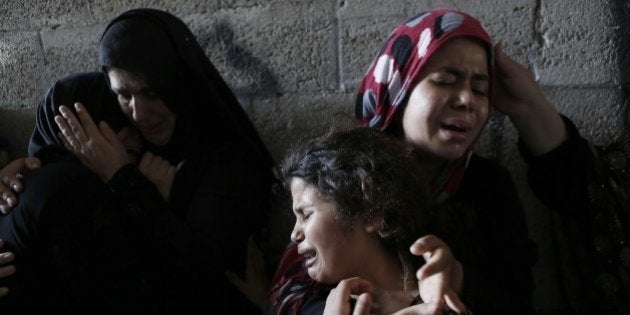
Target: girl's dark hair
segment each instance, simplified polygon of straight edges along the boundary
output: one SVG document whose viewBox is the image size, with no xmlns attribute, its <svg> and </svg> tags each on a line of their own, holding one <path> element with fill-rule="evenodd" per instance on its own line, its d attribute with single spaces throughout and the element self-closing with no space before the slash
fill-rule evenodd
<svg viewBox="0 0 630 315">
<path fill-rule="evenodd" d="M 409 251 L 410 245 L 418 238 L 426 234 L 426 217 L 429 205 L 426 186 L 414 159 L 412 148 L 403 142 L 377 130 L 368 127 L 327 133 L 322 136 L 302 141 L 289 151 L 281 165 L 280 174 L 287 189 L 292 178 L 300 178 L 307 183 L 315 186 L 320 197 L 336 205 L 337 217 L 345 229 L 352 229 L 355 225 L 365 222 L 380 222 L 379 235 L 385 248 L 401 261 L 405 286 L 413 273 L 423 262 L 421 257 L 413 256 Z"/>
</svg>

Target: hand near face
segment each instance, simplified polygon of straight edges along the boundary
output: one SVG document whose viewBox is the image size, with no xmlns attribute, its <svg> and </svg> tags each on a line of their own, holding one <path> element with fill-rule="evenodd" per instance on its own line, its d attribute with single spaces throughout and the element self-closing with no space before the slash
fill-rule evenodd
<svg viewBox="0 0 630 315">
<path fill-rule="evenodd" d="M 463 267 L 455 258 L 447 244 L 437 237 L 432 235 L 428 235 L 419 239 L 411 246 L 410 251 L 415 255 L 422 255 L 426 262 L 416 273 L 418 281 L 420 296 L 425 304 L 434 304 L 440 312 L 445 306 L 459 313 L 467 312 L 467 308 L 459 298 L 457 293 L 461 291 L 463 284 Z"/>
<path fill-rule="evenodd" d="M 169 200 L 171 188 L 177 171 L 176 167 L 172 165 L 166 160 L 150 152 L 145 152 L 138 166 L 139 171 L 149 179 L 157 188 L 165 200 Z"/>
<path fill-rule="evenodd" d="M 543 103 L 548 102 L 540 87 L 529 70 L 504 53 L 501 46 L 495 46 L 496 66 L 496 73 L 495 100 L 493 105 L 501 112 L 511 117 L 525 115 L 527 111 L 533 109 L 532 107 Z"/>
<path fill-rule="evenodd" d="M 0 171 L 0 211 L 3 215 L 9 213 L 12 208 L 16 206 L 18 201 L 17 194 L 23 190 L 23 183 L 20 181 L 23 175 L 40 167 L 40 160 L 34 157 L 25 157 L 16 159 L 3 167 Z"/>
<path fill-rule="evenodd" d="M 65 106 L 60 106 L 61 115 L 55 116 L 55 121 L 61 131 L 60 137 L 67 149 L 74 153 L 83 163 L 100 177 L 105 182 L 109 181 L 115 172 L 123 166 L 131 162 L 123 145 L 109 125 L 102 120 L 97 127 L 81 103 L 75 103 L 77 117 Z"/>
<path fill-rule="evenodd" d="M 14 274 L 16 270 L 14 265 L 10 264 L 14 258 L 14 254 L 10 252 L 0 252 L 0 279 L 10 276 Z M 9 288 L 5 287 L 0 287 L 0 297 L 6 296 L 9 292 Z M 0 249 L 1 249 L 4 241 L 0 240 Z"/>
<path fill-rule="evenodd" d="M 265 310 L 267 303 L 267 295 L 269 284 L 266 274 L 263 254 L 254 241 L 251 236 L 248 241 L 246 271 L 246 278 L 242 279 L 236 274 L 230 271 L 226 271 L 226 275 L 231 283 L 235 286 L 252 302 L 258 306 L 261 310 Z"/>
<path fill-rule="evenodd" d="M 372 289 L 372 284 L 368 281 L 357 277 L 341 280 L 338 285 L 333 289 L 330 292 L 327 298 L 323 315 L 366 315 L 371 313 L 373 304 Z"/>
<path fill-rule="evenodd" d="M 501 112 L 509 116 L 531 153 L 535 155 L 541 155 L 555 148 L 567 138 L 567 133 L 562 119 L 552 103 L 547 100 L 541 88 L 527 69 L 505 54 L 499 45 L 495 49 L 497 74 L 496 78 L 494 106 Z"/>
</svg>

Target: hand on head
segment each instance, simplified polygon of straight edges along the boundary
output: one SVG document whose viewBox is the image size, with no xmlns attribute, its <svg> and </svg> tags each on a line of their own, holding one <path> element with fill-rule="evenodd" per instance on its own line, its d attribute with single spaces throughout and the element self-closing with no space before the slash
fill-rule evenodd
<svg viewBox="0 0 630 315">
<path fill-rule="evenodd" d="M 496 79 L 494 93 L 494 106 L 501 112 L 513 118 L 519 118 L 536 112 L 538 106 L 546 105 L 548 102 L 541 88 L 538 84 L 529 70 L 519 63 L 504 53 L 501 43 L 494 46 L 495 55 Z"/>
<path fill-rule="evenodd" d="M 542 89 L 534 79 L 529 70 L 505 54 L 498 44 L 495 48 L 497 74 L 494 92 L 495 96 L 494 106 L 501 112 L 507 115 L 515 126 L 530 151 L 535 155 L 543 154 L 555 148 L 567 138 L 566 130 L 561 117 L 553 105 L 545 96 Z"/>
</svg>

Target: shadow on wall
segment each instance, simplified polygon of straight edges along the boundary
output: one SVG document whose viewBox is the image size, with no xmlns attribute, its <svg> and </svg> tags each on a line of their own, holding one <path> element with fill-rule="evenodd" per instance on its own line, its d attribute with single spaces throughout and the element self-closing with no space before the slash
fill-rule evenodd
<svg viewBox="0 0 630 315">
<path fill-rule="evenodd" d="M 240 84 L 235 83 L 232 87 L 234 93 L 240 97 L 245 97 L 251 99 L 265 99 L 279 96 L 280 94 L 278 83 L 271 70 L 263 62 L 242 46 L 237 43 L 233 30 L 227 21 L 218 21 L 209 34 L 200 34 L 199 39 L 201 46 L 207 51 L 216 49 L 215 45 L 220 46 L 221 56 L 227 65 L 237 74 Z M 227 73 L 221 73 L 227 78 Z"/>
</svg>

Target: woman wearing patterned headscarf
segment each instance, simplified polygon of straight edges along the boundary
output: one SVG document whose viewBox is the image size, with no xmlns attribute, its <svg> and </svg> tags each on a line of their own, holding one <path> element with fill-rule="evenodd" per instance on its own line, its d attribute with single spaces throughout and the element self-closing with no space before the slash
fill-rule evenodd
<svg viewBox="0 0 630 315">
<path fill-rule="evenodd" d="M 536 260 L 535 246 L 528 237 L 526 219 L 512 180 L 508 172 L 495 162 L 482 158 L 473 152 L 474 145 L 487 123 L 493 101 L 493 49 L 490 37 L 479 22 L 465 13 L 446 9 L 439 9 L 422 13 L 394 29 L 361 83 L 356 103 L 356 115 L 362 125 L 381 129 L 413 144 L 423 157 L 420 162 L 431 175 L 431 190 L 435 204 L 458 204 L 457 210 L 447 213 L 447 231 L 435 233 L 449 244 L 463 271 L 463 278 L 455 282 L 455 288 L 459 288 L 464 303 L 475 312 L 482 314 L 531 314 L 533 282 L 531 268 Z M 457 235 L 448 232 L 459 229 Z"/>
<path fill-rule="evenodd" d="M 425 302 L 439 303 L 438 311 L 449 298 L 443 295 L 451 290 L 457 292 L 466 306 L 477 314 L 529 314 L 533 312 L 532 301 L 533 281 L 531 268 L 536 260 L 536 247 L 528 237 L 526 220 L 512 180 L 508 172 L 495 162 L 482 158 L 473 152 L 474 145 L 487 123 L 492 104 L 493 64 L 493 50 L 490 37 L 478 21 L 465 13 L 447 9 L 437 9 L 421 13 L 395 28 L 365 75 L 359 88 L 356 107 L 356 115 L 362 125 L 382 130 L 410 143 L 417 149 L 420 164 L 429 176 L 432 201 L 435 205 L 438 221 L 432 232 L 446 242 L 456 259 L 455 263 L 445 266 L 425 252 L 428 262 L 423 268 L 430 266 L 435 273 L 420 272 L 420 282 L 431 275 L 442 277 L 441 285 L 436 286 L 434 300 Z M 307 289 L 309 284 L 300 272 L 301 257 L 297 253 L 293 244 L 286 251 L 272 287 L 272 305 L 296 309 L 311 307 L 318 295 Z"/>
<path fill-rule="evenodd" d="M 2 302 L 9 303 L 14 299 L 18 308 L 33 306 L 35 311 L 58 309 L 66 313 L 194 313 L 202 307 L 216 313 L 250 314 L 257 310 L 225 279 L 224 270 L 243 272 L 248 237 L 264 230 L 272 182 L 272 160 L 253 126 L 237 100 L 209 60 L 186 25 L 178 18 L 166 12 L 150 9 L 135 9 L 121 14 L 107 26 L 99 45 L 100 72 L 75 74 L 61 79 L 53 85 L 39 106 L 36 126 L 29 145 L 29 152 L 41 158 L 43 167 L 24 178 L 25 187 L 17 207 L 0 219 L 0 235 L 17 257 L 16 285 L 10 288 L 12 293 Z M 20 303 L 39 298 L 41 303 Z"/>
</svg>

